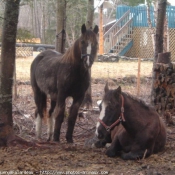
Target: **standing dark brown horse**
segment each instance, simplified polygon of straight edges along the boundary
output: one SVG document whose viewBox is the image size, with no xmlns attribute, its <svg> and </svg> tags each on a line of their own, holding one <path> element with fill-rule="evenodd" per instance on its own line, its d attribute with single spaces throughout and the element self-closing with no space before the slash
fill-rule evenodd
<svg viewBox="0 0 175 175">
<path fill-rule="evenodd" d="M 163 150 L 165 146 L 166 140 L 166 130 L 165 126 L 163 122 L 154 108 L 147 105 L 141 100 L 137 99 L 132 96 L 121 91 L 121 86 L 114 90 L 109 90 L 108 85 L 105 85 L 105 93 L 104 97 L 100 106 L 100 115 L 99 120 L 96 127 L 96 134 L 99 139 L 101 139 L 94 144 L 98 147 L 103 147 L 108 142 L 112 142 L 110 147 L 107 149 L 106 153 L 109 157 L 113 157 L 120 153 L 123 159 L 135 159 L 149 156 L 154 153 L 156 153 Z"/>
<path fill-rule="evenodd" d="M 36 57 L 32 63 L 31 68 L 31 83 L 34 94 L 34 97 L 36 105 L 36 109 L 35 113 L 36 119 L 36 132 L 38 140 L 41 136 L 42 120 L 46 112 L 46 105 L 47 95 L 50 95 L 51 101 L 51 106 L 49 112 L 49 125 L 48 130 L 49 140 L 59 141 L 60 135 L 60 131 L 62 123 L 64 118 L 65 106 L 65 99 L 70 96 L 73 98 L 73 103 L 70 109 L 70 113 L 68 119 L 68 127 L 66 135 L 67 142 L 71 143 L 73 141 L 72 137 L 78 111 L 90 82 L 90 76 L 88 70 L 92 65 L 96 56 L 98 48 L 98 39 L 97 41 L 98 26 L 95 26 L 93 30 L 87 30 L 85 25 L 82 25 L 81 31 L 82 35 L 75 42 L 72 47 L 68 49 L 66 53 L 63 55 L 57 52 L 49 50 L 41 53 Z"/>
</svg>

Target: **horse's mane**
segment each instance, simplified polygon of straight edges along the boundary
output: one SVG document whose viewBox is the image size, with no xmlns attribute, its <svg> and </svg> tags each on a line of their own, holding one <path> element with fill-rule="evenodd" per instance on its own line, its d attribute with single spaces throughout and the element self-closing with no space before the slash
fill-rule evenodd
<svg viewBox="0 0 175 175">
<path fill-rule="evenodd" d="M 142 105 L 147 108 L 151 107 L 152 106 L 148 104 L 144 101 L 140 99 L 135 96 L 131 95 L 131 94 L 126 92 L 122 92 L 122 94 L 126 95 L 127 97 L 132 99 Z"/>
<path fill-rule="evenodd" d="M 78 39 L 74 42 L 74 43 L 63 55 L 61 59 L 61 62 L 64 63 L 75 63 L 76 60 L 75 55 L 74 51 L 75 53 L 75 47 L 78 47 L 79 47 L 79 42 L 80 38 Z M 76 50 L 77 52 L 78 50 L 78 48 Z"/>
</svg>

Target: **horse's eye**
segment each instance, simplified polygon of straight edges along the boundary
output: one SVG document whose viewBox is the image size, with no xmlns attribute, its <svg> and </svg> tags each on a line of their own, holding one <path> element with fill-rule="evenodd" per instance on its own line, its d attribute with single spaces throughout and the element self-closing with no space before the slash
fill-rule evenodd
<svg viewBox="0 0 175 175">
<path fill-rule="evenodd" d="M 107 104 L 110 105 L 112 104 L 111 101 L 108 101 Z"/>
</svg>

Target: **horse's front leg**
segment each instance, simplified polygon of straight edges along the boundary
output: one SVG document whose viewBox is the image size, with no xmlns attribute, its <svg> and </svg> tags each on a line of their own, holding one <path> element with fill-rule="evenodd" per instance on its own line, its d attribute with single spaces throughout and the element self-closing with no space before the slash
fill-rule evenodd
<svg viewBox="0 0 175 175">
<path fill-rule="evenodd" d="M 73 143 L 73 141 L 72 137 L 75 124 L 78 113 L 79 108 L 82 102 L 83 98 L 76 101 L 73 101 L 73 103 L 70 109 L 70 112 L 68 120 L 68 127 L 66 135 L 66 139 L 68 143 Z"/>
<path fill-rule="evenodd" d="M 55 120 L 54 135 L 54 141 L 58 141 L 59 143 L 60 139 L 60 131 L 62 123 L 64 120 L 65 105 L 65 102 L 61 103 L 62 104 L 58 103 L 57 104 L 54 111 L 54 116 L 56 117 Z"/>
<path fill-rule="evenodd" d="M 108 157 L 115 157 L 117 154 L 117 152 L 122 150 L 122 147 L 118 138 L 119 137 L 115 137 L 113 141 L 112 139 L 112 142 L 109 148 L 107 149 L 106 154 Z"/>
<path fill-rule="evenodd" d="M 105 140 L 97 140 L 99 141 L 95 142 L 95 147 L 98 148 L 104 148 L 107 143 Z"/>
</svg>

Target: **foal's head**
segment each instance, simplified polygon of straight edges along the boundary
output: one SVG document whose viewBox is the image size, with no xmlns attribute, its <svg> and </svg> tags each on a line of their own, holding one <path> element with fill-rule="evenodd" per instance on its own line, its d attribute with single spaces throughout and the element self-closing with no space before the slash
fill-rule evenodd
<svg viewBox="0 0 175 175">
<path fill-rule="evenodd" d="M 85 24 L 83 24 L 81 30 L 82 35 L 81 36 L 79 39 L 79 44 L 81 55 L 81 61 L 83 61 L 85 69 L 86 68 L 90 68 L 92 65 L 97 54 L 98 48 L 98 30 L 99 30 L 97 25 L 95 26 L 93 30 L 89 29 L 87 31 Z"/>
<path fill-rule="evenodd" d="M 120 123 L 121 112 L 122 108 L 121 88 L 120 85 L 117 89 L 113 90 L 109 90 L 108 86 L 106 83 L 105 90 L 105 94 L 102 101 L 100 105 L 100 114 L 98 122 L 96 126 L 96 134 L 99 139 L 104 139 L 110 136 L 110 132 L 114 127 Z"/>
</svg>

